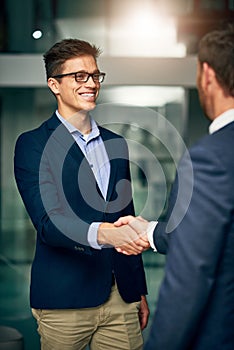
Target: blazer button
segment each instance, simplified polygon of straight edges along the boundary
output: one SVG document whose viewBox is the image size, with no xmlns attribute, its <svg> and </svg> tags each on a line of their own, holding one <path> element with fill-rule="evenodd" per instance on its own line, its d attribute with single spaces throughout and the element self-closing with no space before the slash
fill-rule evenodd
<svg viewBox="0 0 234 350">
<path fill-rule="evenodd" d="M 79 246 L 75 246 L 74 249 L 77 251 L 82 251 L 83 253 L 84 249 L 84 248 Z"/>
</svg>

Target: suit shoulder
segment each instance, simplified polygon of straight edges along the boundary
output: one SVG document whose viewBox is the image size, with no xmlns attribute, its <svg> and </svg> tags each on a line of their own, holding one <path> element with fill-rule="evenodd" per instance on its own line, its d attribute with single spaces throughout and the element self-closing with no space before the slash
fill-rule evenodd
<svg viewBox="0 0 234 350">
<path fill-rule="evenodd" d="M 234 177 L 234 164 L 233 159 L 234 137 L 234 129 L 232 130 L 224 128 L 214 134 L 208 135 L 203 138 L 192 147 L 190 148 L 189 153 L 194 168 L 201 170 L 202 169 L 212 169 L 212 173 L 220 174 L 224 173 L 228 174 L 229 183 L 234 185 L 233 179 Z"/>
<path fill-rule="evenodd" d="M 48 130 L 47 125 L 47 121 L 44 121 L 42 124 L 35 128 L 24 132 L 19 135 L 16 141 L 16 147 L 20 145 L 27 145 L 29 142 L 32 146 L 32 144 L 39 144 L 44 145 L 46 142 L 48 138 L 48 134 L 47 136 Z"/>
<path fill-rule="evenodd" d="M 230 123 L 230 124 L 222 128 L 216 132 L 212 134 L 204 136 L 203 138 L 198 141 L 195 145 L 191 147 L 191 151 L 202 149 L 210 153 L 215 153 L 218 157 L 222 159 L 224 155 L 224 154 L 228 156 L 228 155 L 232 156 L 233 152 L 234 142 L 234 123 Z"/>
</svg>

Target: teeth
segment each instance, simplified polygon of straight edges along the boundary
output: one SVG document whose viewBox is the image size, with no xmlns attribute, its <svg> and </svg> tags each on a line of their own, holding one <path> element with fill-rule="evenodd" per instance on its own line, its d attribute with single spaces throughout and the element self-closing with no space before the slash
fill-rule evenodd
<svg viewBox="0 0 234 350">
<path fill-rule="evenodd" d="M 83 93 L 82 96 L 87 97 L 92 97 L 95 95 L 92 93 Z"/>
</svg>

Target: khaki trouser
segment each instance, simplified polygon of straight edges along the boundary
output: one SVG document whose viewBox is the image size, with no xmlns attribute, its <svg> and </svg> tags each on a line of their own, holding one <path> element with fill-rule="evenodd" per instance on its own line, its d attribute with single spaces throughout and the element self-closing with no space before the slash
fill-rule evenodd
<svg viewBox="0 0 234 350">
<path fill-rule="evenodd" d="M 90 350 L 141 350 L 143 345 L 143 340 L 140 328 L 138 313 L 140 303 L 125 303 L 120 296 L 116 284 L 112 287 L 112 291 L 108 301 L 102 305 L 94 308 L 79 309 L 51 310 L 32 309 L 32 313 L 37 320 L 39 333 L 41 338 L 41 350 L 84 350 L 89 343 Z"/>
</svg>

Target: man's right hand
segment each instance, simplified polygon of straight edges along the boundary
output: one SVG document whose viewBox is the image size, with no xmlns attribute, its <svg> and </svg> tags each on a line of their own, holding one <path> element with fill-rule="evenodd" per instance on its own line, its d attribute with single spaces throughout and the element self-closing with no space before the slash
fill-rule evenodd
<svg viewBox="0 0 234 350">
<path fill-rule="evenodd" d="M 142 253 L 144 250 L 149 248 L 149 244 L 145 238 L 139 236 L 135 229 L 127 224 L 116 225 L 108 223 L 103 223 L 99 225 L 98 234 L 98 242 L 100 245 L 109 246 L 115 247 L 117 251 L 122 253 L 126 255 L 136 255 Z"/>
<path fill-rule="evenodd" d="M 138 239 L 133 242 L 140 248 L 141 247 L 143 251 L 147 250 L 150 246 L 150 244 L 148 240 L 147 231 L 148 230 L 149 222 L 140 216 L 136 217 L 134 217 L 130 215 L 127 216 L 123 217 L 122 217 L 117 220 L 114 224 L 114 225 L 118 227 L 122 227 L 122 225 L 127 225 L 131 227 L 137 234 L 138 235 Z M 127 255 L 130 255 L 130 246 L 126 243 L 125 246 L 117 247 L 116 249 L 117 251 Z"/>
</svg>

